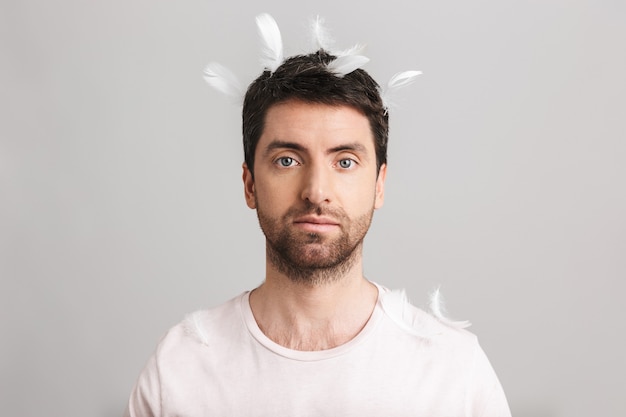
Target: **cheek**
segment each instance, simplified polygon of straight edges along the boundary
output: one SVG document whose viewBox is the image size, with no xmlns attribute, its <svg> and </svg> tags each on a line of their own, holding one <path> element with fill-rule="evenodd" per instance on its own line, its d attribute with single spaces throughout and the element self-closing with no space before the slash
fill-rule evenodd
<svg viewBox="0 0 626 417">
<path fill-rule="evenodd" d="M 370 210 L 375 202 L 376 192 L 375 183 L 365 183 L 361 182 L 348 185 L 339 193 L 339 199 L 342 204 L 346 206 L 352 206 L 355 210 L 364 212 Z"/>
<path fill-rule="evenodd" d="M 292 198 L 289 188 L 283 184 L 269 184 L 257 183 L 256 187 L 255 198 L 257 205 L 257 207 L 260 206 L 262 210 L 268 213 L 275 212 L 280 212 L 284 207 L 288 206 Z"/>
</svg>

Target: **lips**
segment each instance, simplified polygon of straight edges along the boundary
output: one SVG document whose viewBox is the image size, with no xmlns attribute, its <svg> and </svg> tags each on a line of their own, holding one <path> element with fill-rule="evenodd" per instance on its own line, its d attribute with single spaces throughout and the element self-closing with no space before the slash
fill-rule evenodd
<svg viewBox="0 0 626 417">
<path fill-rule="evenodd" d="M 297 217 L 293 222 L 295 226 L 308 232 L 320 233 L 334 230 L 339 227 L 339 222 L 334 219 L 329 217 L 319 216 L 309 216 Z"/>
<path fill-rule="evenodd" d="M 322 216 L 316 216 L 310 215 L 308 216 L 303 216 L 295 219 L 293 223 L 305 223 L 320 224 L 337 225 L 340 223 L 333 218 Z"/>
</svg>

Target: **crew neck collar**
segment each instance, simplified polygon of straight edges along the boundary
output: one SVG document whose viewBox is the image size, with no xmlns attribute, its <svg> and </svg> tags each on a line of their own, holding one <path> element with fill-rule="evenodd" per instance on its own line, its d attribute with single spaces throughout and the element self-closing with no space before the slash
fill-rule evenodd
<svg viewBox="0 0 626 417">
<path fill-rule="evenodd" d="M 376 303 L 373 312 L 362 330 L 353 338 L 349 341 L 336 347 L 328 349 L 315 351 L 304 351 L 291 349 L 278 344 L 269 338 L 262 332 L 257 323 L 252 312 L 249 301 L 250 291 L 244 292 L 240 298 L 240 304 L 242 317 L 251 336 L 260 344 L 272 352 L 283 357 L 295 360 L 304 361 L 317 361 L 332 358 L 346 353 L 365 340 L 373 331 L 384 314 L 380 302 L 382 294 L 387 290 L 378 284 L 371 282 L 378 288 L 378 294 Z"/>
</svg>

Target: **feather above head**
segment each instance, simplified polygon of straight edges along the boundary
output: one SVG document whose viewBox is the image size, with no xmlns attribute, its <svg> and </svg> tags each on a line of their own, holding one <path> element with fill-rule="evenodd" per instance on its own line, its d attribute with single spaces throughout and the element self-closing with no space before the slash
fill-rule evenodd
<svg viewBox="0 0 626 417">
<path fill-rule="evenodd" d="M 318 15 L 316 18 L 311 21 L 311 30 L 316 50 L 317 49 L 321 49 L 330 52 L 334 43 L 334 41 L 330 35 L 328 30 L 324 24 L 324 19 Z"/>
<path fill-rule="evenodd" d="M 324 19 L 318 16 L 311 21 L 311 30 L 315 49 L 321 49 L 339 58 L 350 55 L 362 55 L 365 46 L 361 44 L 356 44 L 348 49 L 340 50 L 335 50 L 334 47 L 335 42 L 326 26 L 323 24 L 325 23 Z"/>
<path fill-rule="evenodd" d="M 336 58 L 327 64 L 328 71 L 338 78 L 342 78 L 365 65 L 370 60 L 362 54 L 365 47 L 359 43 L 345 50 L 333 51 L 334 41 L 324 24 L 324 20 L 319 16 L 311 22 L 311 31 L 316 49 L 325 51 Z M 285 61 L 282 38 L 278 25 L 272 16 L 267 13 L 262 13 L 255 18 L 262 44 L 261 63 L 265 71 L 269 71 L 270 77 Z M 241 103 L 245 90 L 235 75 L 225 67 L 216 63 L 211 63 L 205 68 L 204 77 L 208 84 L 225 95 L 234 98 Z M 413 83 L 421 71 L 404 71 L 393 76 L 381 93 L 385 114 L 393 105 L 392 98 L 398 90 Z"/>
<path fill-rule="evenodd" d="M 272 73 L 283 63 L 284 59 L 283 45 L 280 31 L 276 22 L 272 16 L 266 13 L 262 13 L 256 17 L 257 26 L 263 45 L 261 61 L 263 67 Z"/>
<path fill-rule="evenodd" d="M 411 70 L 397 73 L 390 79 L 382 93 L 381 96 L 385 110 L 386 112 L 395 105 L 392 100 L 397 91 L 401 89 L 414 83 L 417 77 L 423 73 L 420 71 Z"/>
<path fill-rule="evenodd" d="M 358 44 L 348 49 L 340 51 L 333 50 L 334 41 L 331 36 L 327 28 L 325 27 L 323 18 L 319 16 L 311 22 L 311 29 L 315 46 L 318 50 L 322 50 L 337 58 L 327 64 L 328 71 L 341 78 L 366 64 L 370 60 L 361 54 L 364 48 L 362 45 Z"/>
<path fill-rule="evenodd" d="M 234 73 L 219 63 L 210 63 L 205 67 L 204 74 L 204 78 L 209 85 L 232 99 L 239 101 L 242 99 L 244 92 L 242 85 Z"/>
<path fill-rule="evenodd" d="M 334 60 L 328 63 L 327 67 L 330 72 L 337 76 L 341 78 L 359 68 L 368 62 L 369 62 L 369 58 L 361 55 L 347 55 L 345 56 L 339 56 Z"/>
</svg>

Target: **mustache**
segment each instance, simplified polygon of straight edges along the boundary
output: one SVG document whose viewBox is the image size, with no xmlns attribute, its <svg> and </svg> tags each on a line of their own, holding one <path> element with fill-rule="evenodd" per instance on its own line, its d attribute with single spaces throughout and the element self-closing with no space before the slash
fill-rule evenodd
<svg viewBox="0 0 626 417">
<path fill-rule="evenodd" d="M 293 207 L 288 210 L 285 215 L 286 218 L 299 217 L 309 215 L 313 215 L 329 217 L 334 219 L 339 220 L 343 219 L 347 217 L 345 211 L 342 209 L 323 205 L 315 204 L 305 201 L 305 207 Z"/>
</svg>

